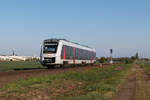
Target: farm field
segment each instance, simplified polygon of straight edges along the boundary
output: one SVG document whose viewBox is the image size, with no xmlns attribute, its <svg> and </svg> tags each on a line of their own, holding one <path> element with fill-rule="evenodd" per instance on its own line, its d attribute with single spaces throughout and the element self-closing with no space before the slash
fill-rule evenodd
<svg viewBox="0 0 150 100">
<path fill-rule="evenodd" d="M 89 69 L 77 71 L 71 70 L 60 73 L 56 73 L 56 74 L 33 77 L 29 77 L 24 79 L 20 79 L 10 83 L 3 85 L 0 89 L 0 98 L 3 100 L 54 100 L 103 100 L 108 100 L 112 98 L 115 94 L 119 88 L 120 84 L 124 82 L 125 81 L 125 77 L 130 73 L 130 71 L 132 64 L 121 64 L 119 65 L 110 65 L 103 68 L 94 67 L 90 67 Z"/>
<path fill-rule="evenodd" d="M 6 62 L 0 62 L 0 72 L 3 72 L 17 70 L 22 70 L 29 69 L 33 69 L 40 68 L 38 69 L 43 68 L 40 63 L 41 62 L 35 61 L 20 61 L 12 62 L 8 61 Z"/>
</svg>

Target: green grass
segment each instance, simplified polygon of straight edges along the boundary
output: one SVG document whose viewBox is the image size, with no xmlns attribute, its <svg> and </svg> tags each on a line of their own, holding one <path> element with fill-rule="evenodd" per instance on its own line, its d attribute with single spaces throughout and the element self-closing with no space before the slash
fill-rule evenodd
<svg viewBox="0 0 150 100">
<path fill-rule="evenodd" d="M 127 74 L 130 71 L 131 65 L 127 65 L 124 64 L 120 65 L 115 65 L 103 68 L 94 68 L 79 72 L 66 72 L 58 74 L 45 76 L 28 78 L 28 79 L 17 80 L 16 82 L 10 83 L 4 86 L 0 89 L 0 93 L 1 93 L 0 97 L 2 97 L 9 98 L 7 97 L 15 98 L 14 100 L 17 98 L 20 98 L 24 100 L 34 99 L 41 100 L 107 100 L 111 98 L 113 94 L 114 95 L 118 88 L 120 84 L 123 80 L 122 80 Z"/>
<path fill-rule="evenodd" d="M 140 62 L 137 64 L 141 66 L 140 67 L 144 68 L 145 71 L 149 74 L 150 74 L 150 62 Z"/>
<path fill-rule="evenodd" d="M 0 72 L 2 72 L 6 71 L 4 72 L 9 71 L 16 69 L 25 69 L 30 68 L 28 69 L 33 68 L 43 68 L 39 62 L 37 61 L 19 61 L 13 62 L 10 61 L 6 62 L 0 62 Z"/>
<path fill-rule="evenodd" d="M 144 77 L 149 77 L 150 73 L 150 62 L 148 61 L 138 61 L 137 64 L 141 67 L 140 70 L 136 70 L 136 87 L 135 91 L 136 89 L 135 94 L 135 100 L 150 100 L 149 91 L 148 93 L 149 89 L 149 79 L 148 79 Z M 147 72 L 148 74 L 148 75 L 144 73 Z"/>
</svg>

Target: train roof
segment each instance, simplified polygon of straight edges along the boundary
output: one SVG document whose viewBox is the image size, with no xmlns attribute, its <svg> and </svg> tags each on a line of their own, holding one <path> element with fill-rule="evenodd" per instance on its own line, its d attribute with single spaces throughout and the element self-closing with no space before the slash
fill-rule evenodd
<svg viewBox="0 0 150 100">
<path fill-rule="evenodd" d="M 61 40 L 72 43 L 82 46 L 93 49 L 93 48 L 86 45 L 84 45 L 77 43 L 64 39 L 57 39 L 53 38 L 55 39 L 51 38 L 53 39 L 47 39 L 43 41 L 46 42 L 59 42 Z"/>
</svg>

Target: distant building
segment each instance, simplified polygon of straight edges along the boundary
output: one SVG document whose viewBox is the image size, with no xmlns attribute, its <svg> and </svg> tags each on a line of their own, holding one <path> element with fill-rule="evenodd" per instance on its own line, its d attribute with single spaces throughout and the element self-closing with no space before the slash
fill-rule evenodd
<svg viewBox="0 0 150 100">
<path fill-rule="evenodd" d="M 39 60 L 41 58 L 39 57 L 26 56 L 18 56 L 12 55 L 14 56 L 0 56 L 0 61 L 26 61 L 28 59 L 35 59 Z"/>
</svg>

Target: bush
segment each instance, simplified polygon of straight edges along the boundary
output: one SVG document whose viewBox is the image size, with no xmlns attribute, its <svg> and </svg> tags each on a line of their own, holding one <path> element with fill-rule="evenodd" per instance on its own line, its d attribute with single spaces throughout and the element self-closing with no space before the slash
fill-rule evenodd
<svg viewBox="0 0 150 100">
<path fill-rule="evenodd" d="M 125 58 L 125 63 L 128 64 L 130 64 L 134 62 L 134 60 L 129 58 L 127 58 L 126 60 Z"/>
<path fill-rule="evenodd" d="M 135 61 L 131 58 L 121 58 L 121 62 L 126 64 L 130 64 L 134 62 Z"/>
<path fill-rule="evenodd" d="M 101 63 L 105 63 L 106 62 L 106 58 L 105 57 L 101 57 L 99 61 Z"/>
</svg>

